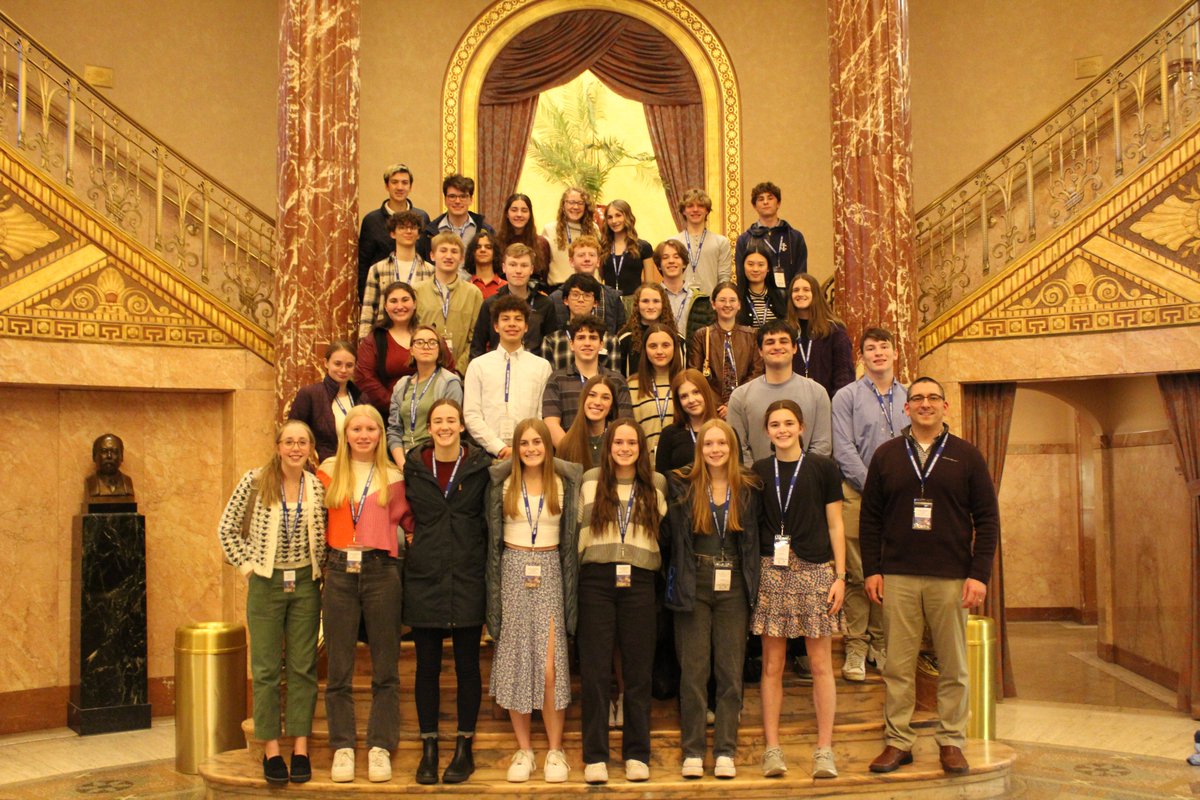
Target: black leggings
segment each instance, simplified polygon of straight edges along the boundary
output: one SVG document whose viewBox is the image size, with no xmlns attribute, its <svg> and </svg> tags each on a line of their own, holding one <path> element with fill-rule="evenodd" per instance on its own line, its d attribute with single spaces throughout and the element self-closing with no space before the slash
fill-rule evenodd
<svg viewBox="0 0 1200 800">
<path fill-rule="evenodd" d="M 482 625 L 450 629 L 434 628 L 414 628 L 412 632 L 416 655 L 415 696 L 421 737 L 437 734 L 440 714 L 440 676 L 442 661 L 443 640 L 448 634 L 452 641 L 458 690 L 457 696 L 458 732 L 471 734 L 475 731 L 482 695 L 481 675 L 479 666 Z"/>
</svg>

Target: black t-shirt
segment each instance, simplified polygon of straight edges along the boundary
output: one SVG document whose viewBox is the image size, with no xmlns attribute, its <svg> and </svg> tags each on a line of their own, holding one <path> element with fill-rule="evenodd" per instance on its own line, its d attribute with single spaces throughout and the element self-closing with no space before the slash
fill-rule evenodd
<svg viewBox="0 0 1200 800">
<path fill-rule="evenodd" d="M 792 549 L 800 559 L 813 563 L 826 563 L 834 558 L 826 516 L 826 504 L 843 500 L 841 475 L 836 463 L 828 457 L 805 452 L 788 507 L 785 529 L 790 537 Z M 774 540 L 780 529 L 780 496 L 786 501 L 790 482 L 797 462 L 780 461 L 779 466 L 780 486 L 777 494 L 775 486 L 774 458 L 768 458 L 755 462 L 753 469 L 763 482 L 762 499 L 760 506 L 760 554 L 767 557 L 773 554 Z"/>
<path fill-rule="evenodd" d="M 653 249 L 647 240 L 638 239 L 638 255 L 626 251 L 622 254 L 610 254 L 605 260 L 602 266 L 602 280 L 604 285 L 616 288 L 622 296 L 630 296 L 642 282 L 643 262 L 653 258 Z M 616 265 L 622 255 L 624 256 L 618 281 Z"/>
</svg>

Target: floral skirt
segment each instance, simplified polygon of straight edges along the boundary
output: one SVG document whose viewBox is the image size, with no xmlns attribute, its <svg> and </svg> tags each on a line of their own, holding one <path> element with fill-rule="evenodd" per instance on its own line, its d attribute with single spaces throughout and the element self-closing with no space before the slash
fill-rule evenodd
<svg viewBox="0 0 1200 800">
<path fill-rule="evenodd" d="M 845 629 L 843 612 L 831 615 L 828 611 L 828 596 L 835 577 L 832 563 L 811 563 L 799 558 L 794 551 L 789 551 L 789 565 L 785 568 L 774 566 L 772 556 L 762 557 L 758 599 L 751 621 L 752 634 L 789 638 L 830 636 Z"/>
</svg>

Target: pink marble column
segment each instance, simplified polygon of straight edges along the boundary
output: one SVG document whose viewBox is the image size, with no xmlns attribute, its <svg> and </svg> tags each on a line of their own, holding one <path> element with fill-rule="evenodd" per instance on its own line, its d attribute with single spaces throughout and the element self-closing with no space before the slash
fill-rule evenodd
<svg viewBox="0 0 1200 800">
<path fill-rule="evenodd" d="M 300 386 L 320 379 L 321 353 L 328 342 L 351 334 L 356 289 L 357 201 L 359 98 L 359 0 L 281 0 L 279 52 L 280 75 L 278 113 L 278 191 L 276 297 L 278 312 L 275 337 L 276 401 L 280 416 Z"/>
<path fill-rule="evenodd" d="M 897 334 L 900 353 L 898 373 L 902 380 L 915 378 L 917 329 L 913 289 L 913 244 L 914 234 L 911 181 L 911 134 L 909 94 L 907 0 L 829 0 L 832 165 L 834 206 L 834 251 L 837 274 L 837 312 L 847 324 L 854 342 L 866 327 L 882 326 Z"/>
</svg>

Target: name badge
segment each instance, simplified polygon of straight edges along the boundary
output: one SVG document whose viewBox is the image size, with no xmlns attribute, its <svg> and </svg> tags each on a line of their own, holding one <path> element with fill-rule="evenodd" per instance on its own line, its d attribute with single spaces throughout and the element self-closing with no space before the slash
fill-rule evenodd
<svg viewBox="0 0 1200 800">
<path fill-rule="evenodd" d="M 363 552 L 362 548 L 354 547 L 346 549 L 346 572 L 353 574 L 361 573 L 362 569 Z"/>
<path fill-rule="evenodd" d="M 921 499 L 914 499 L 913 506 L 913 530 L 926 531 L 932 530 L 932 516 L 933 504 L 931 500 Z"/>
<path fill-rule="evenodd" d="M 719 564 L 714 569 L 713 590 L 717 592 L 725 592 L 730 590 L 732 577 L 732 568 L 729 566 L 723 566 Z"/>
<path fill-rule="evenodd" d="M 786 274 L 781 270 L 774 273 L 775 284 L 777 288 L 784 289 L 786 288 Z"/>
<path fill-rule="evenodd" d="M 528 589 L 535 589 L 540 588 L 542 580 L 542 565 L 530 564 L 525 566 L 524 571 L 524 586 Z"/>
<path fill-rule="evenodd" d="M 443 337 L 447 350 L 453 351 L 453 345 L 452 334 L 448 329 L 443 331 Z"/>
<path fill-rule="evenodd" d="M 615 584 L 616 588 L 629 588 L 632 584 L 631 564 L 616 564 L 616 573 Z"/>
<path fill-rule="evenodd" d="M 778 567 L 787 567 L 789 562 L 789 557 L 791 549 L 790 544 L 790 538 L 780 535 L 775 537 L 773 561 L 773 566 Z"/>
<path fill-rule="evenodd" d="M 511 445 L 514 433 L 515 424 L 513 419 L 507 415 L 500 418 L 499 423 L 499 437 L 504 440 L 507 445 Z"/>
<path fill-rule="evenodd" d="M 285 570 L 283 574 L 282 584 L 284 593 L 291 593 L 295 591 L 296 585 L 296 570 Z"/>
</svg>

